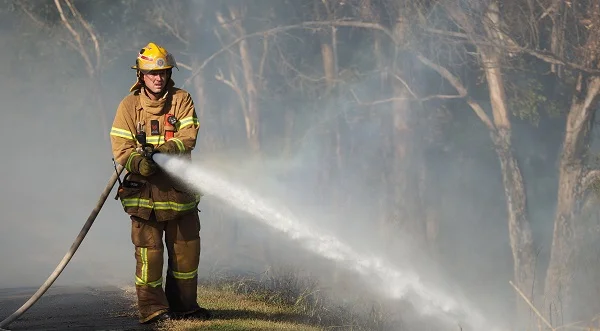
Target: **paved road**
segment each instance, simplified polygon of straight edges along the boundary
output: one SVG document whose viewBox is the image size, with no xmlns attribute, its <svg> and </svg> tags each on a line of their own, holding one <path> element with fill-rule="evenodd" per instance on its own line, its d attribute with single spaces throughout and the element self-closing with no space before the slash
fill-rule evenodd
<svg viewBox="0 0 600 331">
<path fill-rule="evenodd" d="M 53 286 L 45 293 L 43 297 L 18 319 L 9 326 L 9 330 L 32 330 L 36 331 L 49 330 L 152 330 L 151 327 L 140 325 L 137 321 L 137 312 L 134 305 L 132 290 L 126 290 L 115 287 L 67 287 Z M 0 321 L 11 314 L 30 298 L 37 288 L 18 288 L 14 289 L 0 289 Z"/>
</svg>

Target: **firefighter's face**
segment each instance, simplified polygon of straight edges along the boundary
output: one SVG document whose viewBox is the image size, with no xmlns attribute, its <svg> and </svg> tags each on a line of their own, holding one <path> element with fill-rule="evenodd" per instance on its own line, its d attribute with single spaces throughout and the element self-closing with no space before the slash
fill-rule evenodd
<svg viewBox="0 0 600 331">
<path fill-rule="evenodd" d="M 166 85 L 167 81 L 167 70 L 156 70 L 154 71 L 150 71 L 144 74 L 143 75 L 144 82 L 146 87 L 155 93 L 160 93 Z"/>
</svg>

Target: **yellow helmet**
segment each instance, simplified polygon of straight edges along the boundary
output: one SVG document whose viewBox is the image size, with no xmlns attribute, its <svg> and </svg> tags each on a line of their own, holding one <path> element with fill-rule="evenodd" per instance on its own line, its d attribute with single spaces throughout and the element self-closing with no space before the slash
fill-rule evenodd
<svg viewBox="0 0 600 331">
<path fill-rule="evenodd" d="M 138 70 L 137 75 L 137 80 L 130 89 L 130 92 L 140 89 L 143 85 L 141 77 L 141 72 L 147 73 L 149 71 L 155 70 L 172 69 L 173 67 L 178 68 L 174 58 L 166 49 L 150 41 L 145 47 L 141 49 L 137 57 L 136 64 L 130 68 Z"/>
<path fill-rule="evenodd" d="M 177 65 L 173 56 L 164 48 L 150 41 L 145 47 L 141 49 L 136 60 L 136 64 L 130 68 L 142 71 L 161 70 L 166 69 L 177 68 Z"/>
</svg>

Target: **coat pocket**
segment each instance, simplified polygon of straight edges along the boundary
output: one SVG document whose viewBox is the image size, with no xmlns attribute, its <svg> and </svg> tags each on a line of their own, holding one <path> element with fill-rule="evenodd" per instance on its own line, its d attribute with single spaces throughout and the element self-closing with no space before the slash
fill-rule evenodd
<svg viewBox="0 0 600 331">
<path fill-rule="evenodd" d="M 125 178 L 122 185 L 119 187 L 118 194 L 125 212 L 130 215 L 139 217 L 146 220 L 149 218 L 152 207 L 148 192 L 147 183 L 143 181 L 133 181 Z"/>
</svg>

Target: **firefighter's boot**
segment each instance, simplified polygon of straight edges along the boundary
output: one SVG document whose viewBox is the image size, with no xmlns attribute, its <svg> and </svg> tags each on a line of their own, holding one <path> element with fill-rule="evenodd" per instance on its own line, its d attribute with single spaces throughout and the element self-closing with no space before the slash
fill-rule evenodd
<svg viewBox="0 0 600 331">
<path fill-rule="evenodd" d="M 132 241 L 136 248 L 135 254 L 136 262 L 136 276 L 135 280 L 138 303 L 139 317 L 140 323 L 146 323 L 153 320 L 162 314 L 169 312 L 169 307 L 167 299 L 162 287 L 163 281 L 162 275 L 163 265 L 163 257 L 164 247 L 162 243 L 162 224 L 155 221 L 145 221 L 132 216 Z"/>
<path fill-rule="evenodd" d="M 200 253 L 200 223 L 198 214 L 194 212 L 187 215 L 176 221 L 169 221 L 166 226 L 165 237 L 169 258 L 165 290 L 167 299 L 172 312 L 174 312 L 177 316 L 194 313 L 200 309 L 197 302 L 198 269 Z"/>
</svg>

